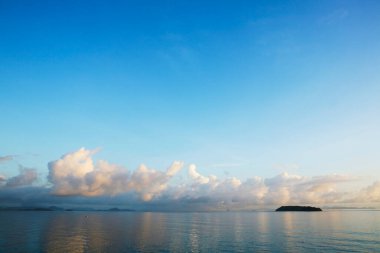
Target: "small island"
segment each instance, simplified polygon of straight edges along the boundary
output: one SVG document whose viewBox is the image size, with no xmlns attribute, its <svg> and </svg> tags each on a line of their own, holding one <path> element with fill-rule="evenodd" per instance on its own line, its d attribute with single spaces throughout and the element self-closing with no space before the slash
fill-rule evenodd
<svg viewBox="0 0 380 253">
<path fill-rule="evenodd" d="M 314 211 L 322 211 L 322 209 L 317 207 L 305 206 L 282 206 L 278 208 L 277 207 L 276 211 L 303 211 L 307 212 Z"/>
</svg>

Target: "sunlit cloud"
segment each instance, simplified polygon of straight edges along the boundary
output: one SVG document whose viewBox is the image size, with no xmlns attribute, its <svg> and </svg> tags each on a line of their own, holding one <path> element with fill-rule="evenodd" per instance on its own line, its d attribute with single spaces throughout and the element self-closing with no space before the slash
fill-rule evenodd
<svg viewBox="0 0 380 253">
<path fill-rule="evenodd" d="M 136 169 L 131 171 L 122 166 L 110 163 L 104 160 L 94 160 L 93 155 L 99 151 L 82 148 L 76 151 L 65 154 L 60 158 L 48 163 L 48 185 L 40 186 L 35 185 L 37 178 L 36 170 L 21 167 L 19 175 L 9 178 L 0 175 L 0 200 L 6 203 L 21 201 L 23 203 L 38 203 L 87 204 L 94 205 L 104 203 L 112 203 L 137 208 L 161 209 L 172 210 L 180 209 L 199 210 L 238 209 L 247 209 L 257 206 L 279 205 L 286 204 L 324 204 L 380 202 L 380 182 L 378 181 L 369 186 L 357 191 L 345 192 L 340 190 L 340 185 L 359 180 L 357 178 L 346 175 L 333 174 L 310 177 L 284 172 L 269 178 L 264 178 L 256 176 L 242 180 L 236 177 L 220 178 L 214 175 L 204 175 L 198 171 L 195 163 L 185 166 L 183 162 L 175 161 L 163 171 L 150 168 L 143 164 Z M 188 176 L 180 181 L 172 180 L 182 170 L 186 170 Z"/>
<path fill-rule="evenodd" d="M 133 192 L 140 196 L 143 201 L 148 201 L 157 196 L 167 188 L 168 182 L 182 167 L 183 163 L 175 161 L 165 172 L 159 171 L 149 168 L 141 164 L 137 170 L 130 172 L 124 167 L 109 163 L 103 160 L 97 162 L 93 162 L 92 155 L 96 152 L 82 148 L 80 150 L 64 155 L 59 159 L 48 163 L 49 173 L 48 179 L 52 184 L 52 192 L 57 195 L 81 195 L 88 196 L 115 195 L 129 192 Z"/>
</svg>

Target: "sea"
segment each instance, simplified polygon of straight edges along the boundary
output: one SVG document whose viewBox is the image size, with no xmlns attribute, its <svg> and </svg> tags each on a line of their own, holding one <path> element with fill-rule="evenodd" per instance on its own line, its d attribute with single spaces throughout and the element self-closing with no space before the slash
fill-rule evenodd
<svg viewBox="0 0 380 253">
<path fill-rule="evenodd" d="M 211 252 L 380 252 L 380 211 L 374 210 L 330 210 L 321 212 L 281 212 L 263 211 L 241 212 L 130 212 L 74 211 L 0 211 L 0 252 L 66 252 Z"/>
</svg>

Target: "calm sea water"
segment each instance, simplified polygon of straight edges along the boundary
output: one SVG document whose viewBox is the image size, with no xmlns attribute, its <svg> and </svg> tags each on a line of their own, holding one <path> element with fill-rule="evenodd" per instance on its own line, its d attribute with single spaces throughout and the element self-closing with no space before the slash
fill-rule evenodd
<svg viewBox="0 0 380 253">
<path fill-rule="evenodd" d="M 380 211 L 328 211 L 311 213 L 301 212 L 297 213 L 291 212 L 242 212 L 198 213 L 161 213 L 139 212 L 63 212 L 1 211 L 0 216 L 0 252 L 11 252 L 380 252 Z"/>
</svg>

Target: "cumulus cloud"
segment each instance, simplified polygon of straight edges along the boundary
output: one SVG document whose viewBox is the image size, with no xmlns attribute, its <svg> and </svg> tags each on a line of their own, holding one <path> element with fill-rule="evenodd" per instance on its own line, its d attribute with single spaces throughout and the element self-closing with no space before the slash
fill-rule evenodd
<svg viewBox="0 0 380 253">
<path fill-rule="evenodd" d="M 185 190 L 181 188 L 181 194 L 176 198 L 191 199 L 202 199 L 206 198 L 217 203 L 223 203 L 223 205 L 239 205 L 242 207 L 250 205 L 264 205 L 287 204 L 316 203 L 336 203 L 344 199 L 345 193 L 338 192 L 336 186 L 341 183 L 351 182 L 353 178 L 340 175 L 331 175 L 315 177 L 305 177 L 297 175 L 292 175 L 285 172 L 271 178 L 252 177 L 242 181 L 235 177 L 221 180 L 214 176 L 205 176 L 196 171 L 195 165 L 190 165 L 188 170 L 192 181 L 189 187 L 185 187 Z"/>
<path fill-rule="evenodd" d="M 15 187 L 28 186 L 30 185 L 37 180 L 37 173 L 35 169 L 29 168 L 24 168 L 22 167 L 21 166 L 19 175 L 12 177 L 11 178 L 7 180 L 6 187 Z"/>
<path fill-rule="evenodd" d="M 188 203 L 202 203 L 211 206 L 217 206 L 221 204 L 225 206 L 237 206 L 266 205 L 313 203 L 315 204 L 334 203 L 339 203 L 347 201 L 349 194 L 339 191 L 337 185 L 355 180 L 355 178 L 336 174 L 311 177 L 307 177 L 284 172 L 271 178 L 252 177 L 242 181 L 235 177 L 220 179 L 213 175 L 202 175 L 193 163 L 188 166 L 188 179 L 185 183 L 174 185 L 169 185 L 169 180 L 178 173 L 183 166 L 183 162 L 175 162 L 165 171 L 151 169 L 144 165 L 140 165 L 135 171 L 129 171 L 123 167 L 102 160 L 95 162 L 91 156 L 97 151 L 88 150 L 83 148 L 77 151 L 64 155 L 59 159 L 49 163 L 49 180 L 52 184 L 52 194 L 63 196 L 113 196 L 127 194 L 135 195 L 143 202 L 152 202 L 157 203 L 161 201 Z M 377 184 L 365 190 L 370 193 L 371 200 L 377 200 Z"/>
<path fill-rule="evenodd" d="M 107 161 L 101 160 L 97 162 L 93 162 L 92 155 L 96 152 L 82 148 L 75 152 L 69 153 L 63 156 L 59 160 L 53 161 L 48 164 L 49 172 L 48 180 L 53 184 L 52 192 L 57 195 L 79 195 L 90 196 L 115 195 L 130 192 L 135 192 L 143 201 L 149 201 L 158 196 L 168 187 L 168 182 L 182 167 L 184 163 L 176 161 L 164 172 L 155 170 L 142 165 L 136 171 L 130 172 L 124 167 L 108 163 Z"/>
<path fill-rule="evenodd" d="M 366 202 L 380 202 L 380 181 L 376 181 L 371 185 L 361 190 L 356 198 L 353 199 L 349 202 L 359 202 L 357 201 Z"/>
<path fill-rule="evenodd" d="M 19 201 L 23 203 L 62 203 L 80 205 L 115 204 L 130 208 L 144 210 L 205 210 L 248 209 L 267 206 L 289 204 L 322 204 L 380 202 L 380 180 L 358 191 L 346 192 L 340 190 L 340 185 L 352 182 L 358 179 L 349 176 L 334 174 L 311 177 L 302 176 L 285 172 L 270 178 L 264 178 L 256 176 L 242 180 L 236 177 L 219 178 L 214 175 L 203 175 L 194 164 L 187 165 L 187 177 L 175 182 L 170 182 L 184 167 L 183 162 L 174 161 L 165 171 L 153 169 L 141 164 L 136 170 L 129 170 L 122 166 L 110 163 L 104 160 L 94 160 L 93 156 L 97 151 L 81 148 L 49 163 L 48 167 L 49 171 L 48 178 L 50 185 L 44 186 L 32 186 L 37 178 L 37 173 L 34 169 L 20 168 L 20 175 L 7 179 L 0 175 L 0 200 L 5 203 Z"/>
<path fill-rule="evenodd" d="M 210 179 L 212 179 L 212 177 L 207 177 L 203 176 L 197 172 L 196 167 L 196 165 L 192 164 L 190 164 L 188 169 L 188 173 L 191 178 L 196 182 L 200 184 L 206 184 L 210 182 Z"/>
<path fill-rule="evenodd" d="M 33 184 L 37 179 L 37 173 L 35 169 L 31 168 L 25 168 L 21 166 L 20 165 L 19 171 L 19 175 L 17 175 L 13 177 L 7 179 L 5 176 L 0 175 L 0 184 L 2 187 L 11 188 L 29 186 Z"/>
</svg>

